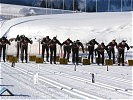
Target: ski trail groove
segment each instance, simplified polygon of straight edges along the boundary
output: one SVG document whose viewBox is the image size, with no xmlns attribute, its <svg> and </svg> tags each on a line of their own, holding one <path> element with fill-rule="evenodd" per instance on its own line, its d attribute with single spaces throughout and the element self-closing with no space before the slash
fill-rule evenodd
<svg viewBox="0 0 133 100">
<path fill-rule="evenodd" d="M 79 97 L 85 99 L 91 98 L 92 100 L 92 98 L 95 99 L 103 99 L 103 98 L 92 95 L 81 91 L 77 89 L 72 89 L 72 88 L 68 86 L 55 81 L 49 79 L 41 76 L 39 74 L 38 80 L 40 80 L 46 82 L 51 85 L 54 86 L 55 86 L 60 89 L 62 89 L 62 90 L 67 92 L 71 94 L 74 94 Z M 21 68 L 18 68 L 16 69 L 23 73 L 28 74 L 30 76 L 31 76 L 35 73 L 29 72 L 28 71 Z"/>
</svg>

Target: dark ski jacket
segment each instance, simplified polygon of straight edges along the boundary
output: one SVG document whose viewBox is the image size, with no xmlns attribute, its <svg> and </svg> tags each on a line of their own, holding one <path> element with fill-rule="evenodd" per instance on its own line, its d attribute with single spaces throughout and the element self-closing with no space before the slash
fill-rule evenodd
<svg viewBox="0 0 133 100">
<path fill-rule="evenodd" d="M 128 51 L 130 48 L 127 43 L 123 44 L 121 43 L 123 42 L 119 43 L 117 47 L 118 51 L 123 51 L 125 48 L 126 47 Z"/>
<path fill-rule="evenodd" d="M 103 44 L 99 44 L 97 48 L 95 49 L 95 53 L 98 52 L 100 53 L 104 53 L 105 49 L 106 51 L 106 46 Z"/>
<path fill-rule="evenodd" d="M 74 41 L 72 45 L 71 46 L 73 52 L 78 51 L 79 51 L 79 50 L 80 45 L 84 54 L 84 47 L 82 43 L 78 41 Z"/>
<path fill-rule="evenodd" d="M 2 46 L 6 46 L 6 44 L 10 44 L 8 45 L 12 44 L 9 42 L 9 40 L 4 37 L 0 38 L 0 45 Z"/>
<path fill-rule="evenodd" d="M 32 44 L 32 40 L 31 40 L 26 37 L 22 38 L 20 42 L 22 48 L 23 47 L 27 47 L 29 42 L 31 44 Z"/>
<path fill-rule="evenodd" d="M 117 48 L 117 43 L 116 42 L 114 43 L 110 42 L 106 47 L 109 49 L 114 49 L 115 45 Z"/>
<path fill-rule="evenodd" d="M 42 45 L 44 46 L 48 46 L 51 39 L 47 38 L 43 38 L 41 42 Z"/>
<path fill-rule="evenodd" d="M 96 41 L 94 40 L 96 39 L 93 39 L 86 44 L 88 46 L 88 50 L 89 52 L 93 52 L 94 51 L 94 47 L 96 43 L 97 45 L 100 44 Z"/>
<path fill-rule="evenodd" d="M 65 46 L 65 47 L 70 46 L 71 43 L 74 43 L 69 39 L 68 39 L 61 44 Z"/>
<path fill-rule="evenodd" d="M 51 39 L 53 40 L 50 40 L 48 44 L 49 44 L 49 47 L 55 49 L 56 48 L 56 44 L 59 44 L 61 46 L 63 45 L 58 41 L 60 40 L 55 39 Z"/>
</svg>

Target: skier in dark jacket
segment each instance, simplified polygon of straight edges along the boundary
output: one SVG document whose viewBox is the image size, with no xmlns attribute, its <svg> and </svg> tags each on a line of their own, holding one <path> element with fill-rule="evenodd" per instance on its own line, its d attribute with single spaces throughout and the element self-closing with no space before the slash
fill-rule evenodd
<svg viewBox="0 0 133 100">
<path fill-rule="evenodd" d="M 1 62 L 1 57 L 2 51 L 3 49 L 3 59 L 4 63 L 5 61 L 6 52 L 5 54 L 6 51 L 6 44 L 10 44 L 9 45 L 11 44 L 8 39 L 5 38 L 5 37 L 1 37 L 3 38 L 0 38 L 0 60 Z"/>
<path fill-rule="evenodd" d="M 49 43 L 51 39 L 50 40 L 49 36 L 46 36 L 46 38 L 43 38 L 41 42 L 42 46 L 42 57 L 44 60 L 45 48 L 46 50 L 46 61 L 49 62 L 48 58 L 49 60 Z"/>
<path fill-rule="evenodd" d="M 97 54 L 98 52 L 98 59 L 97 63 L 99 66 L 101 57 L 102 55 L 102 62 L 101 62 L 103 66 L 104 64 L 104 52 L 106 48 L 103 42 L 101 44 L 100 43 L 96 49 L 95 50 Z"/>
<path fill-rule="evenodd" d="M 19 61 L 19 52 L 21 48 L 20 42 L 21 38 L 18 34 L 16 38 L 15 37 L 15 42 L 17 42 L 17 57 Z"/>
<path fill-rule="evenodd" d="M 62 45 L 59 41 L 59 39 L 58 41 L 56 37 L 53 37 L 53 39 L 49 41 L 50 53 L 50 64 L 52 64 L 52 55 L 53 57 L 54 64 L 56 64 L 56 44 L 59 44 L 61 47 Z M 54 54 L 54 55 L 53 56 L 53 54 Z"/>
<path fill-rule="evenodd" d="M 79 48 L 81 45 L 83 54 L 84 52 L 84 47 L 82 43 L 78 40 L 74 41 L 71 47 L 72 49 L 72 61 L 74 65 L 76 61 L 77 66 L 78 65 L 79 59 Z"/>
<path fill-rule="evenodd" d="M 111 54 L 113 57 L 113 64 L 115 64 L 115 51 L 114 47 L 116 46 L 117 48 L 117 42 L 116 44 L 115 40 L 115 39 L 111 41 L 113 42 L 110 42 L 106 47 L 108 48 L 107 52 L 108 50 L 109 59 L 111 59 Z"/>
<path fill-rule="evenodd" d="M 122 66 L 124 66 L 124 55 L 125 47 L 126 47 L 128 51 L 130 48 L 124 39 L 121 43 L 119 43 L 117 47 L 118 51 L 118 65 L 120 65 L 120 59 L 122 55 Z"/>
<path fill-rule="evenodd" d="M 24 56 L 24 51 L 25 53 L 25 60 L 27 64 L 28 61 L 28 56 L 27 58 L 28 54 L 27 55 L 28 51 L 28 43 L 32 44 L 32 41 L 23 35 L 21 38 L 20 45 L 21 43 L 21 60 L 23 64 Z"/>
<path fill-rule="evenodd" d="M 94 39 L 93 39 L 86 44 L 88 47 L 89 54 L 88 58 L 89 60 L 91 55 L 91 63 L 93 63 L 93 59 L 94 55 L 93 55 L 95 43 L 96 44 L 98 45 L 99 43 Z"/>
<path fill-rule="evenodd" d="M 67 40 L 62 43 L 64 51 L 63 59 L 64 58 L 65 58 L 67 54 L 67 59 L 69 63 L 69 58 L 71 51 L 71 45 L 70 44 L 74 43 L 68 38 Z"/>
</svg>

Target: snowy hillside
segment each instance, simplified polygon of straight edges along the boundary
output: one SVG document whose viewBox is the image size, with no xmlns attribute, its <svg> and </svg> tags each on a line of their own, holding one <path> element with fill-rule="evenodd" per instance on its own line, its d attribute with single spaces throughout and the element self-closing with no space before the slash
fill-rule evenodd
<svg viewBox="0 0 133 100">
<path fill-rule="evenodd" d="M 72 60 L 72 55 L 70 55 L 70 61 L 67 65 L 63 65 L 58 62 L 55 64 L 51 64 L 48 62 L 44 62 L 41 64 L 36 64 L 35 62 L 29 61 L 26 63 L 21 63 L 21 61 L 15 63 L 15 67 L 11 67 L 11 63 L 7 61 L 3 63 L 2 57 L 0 64 L 0 88 L 4 87 L 10 90 L 15 96 L 0 96 L 0 99 L 14 99 L 19 100 L 23 99 L 27 100 L 32 99 L 36 100 L 43 99 L 87 99 L 85 100 L 92 99 L 102 100 L 105 99 L 120 99 L 133 100 L 133 71 L 132 66 L 128 66 L 127 60 L 133 59 L 133 53 L 131 52 L 133 49 L 129 49 L 131 50 L 125 53 L 125 66 L 117 66 L 117 59 L 115 59 L 116 63 L 112 66 L 92 64 L 90 65 L 84 65 L 80 62 L 79 65 L 75 65 L 71 62 Z M 28 53 L 30 55 L 34 55 L 38 56 L 39 44 L 37 40 L 47 36 L 51 38 L 55 36 L 62 42 L 68 38 L 72 39 L 73 41 L 78 39 L 82 42 L 85 43 L 94 38 L 100 43 L 104 41 L 105 45 L 113 39 L 116 39 L 116 42 L 120 42 L 124 39 L 126 39 L 129 46 L 133 45 L 132 30 L 132 12 L 112 12 L 110 13 L 75 13 L 67 14 L 45 15 L 31 16 L 16 18 L 9 20 L 5 20 L 1 17 L 1 21 L 0 28 L 1 36 L 7 36 L 7 38 L 14 38 L 18 35 L 25 35 L 33 40 L 33 44 L 29 44 Z M 16 44 L 14 40 L 7 48 L 6 54 L 16 55 Z M 60 55 L 61 50 L 58 48 L 57 55 Z M 92 80 L 94 74 L 94 80 L 92 83 Z M 96 55 L 94 59 L 94 63 L 96 59 Z M 107 55 L 105 52 L 105 58 Z M 116 57 L 118 56 L 116 52 Z"/>
<path fill-rule="evenodd" d="M 121 42 L 125 38 L 130 45 L 132 42 L 132 12 L 126 12 L 118 13 L 114 12 L 112 13 L 77 13 L 71 14 L 51 15 L 47 15 L 35 16 L 20 18 L 13 19 L 5 22 L 1 27 L 1 35 L 7 35 L 9 39 L 10 38 L 14 38 L 17 34 L 24 34 L 29 37 L 41 36 L 44 37 L 48 35 L 49 35 L 51 39 L 52 37 L 57 35 L 58 38 L 62 43 L 65 39 L 70 38 L 73 40 L 79 39 L 83 42 L 86 42 L 93 38 L 96 38 L 99 42 L 103 42 L 107 43 L 111 41 L 112 39 L 116 39 L 117 42 Z"/>
</svg>

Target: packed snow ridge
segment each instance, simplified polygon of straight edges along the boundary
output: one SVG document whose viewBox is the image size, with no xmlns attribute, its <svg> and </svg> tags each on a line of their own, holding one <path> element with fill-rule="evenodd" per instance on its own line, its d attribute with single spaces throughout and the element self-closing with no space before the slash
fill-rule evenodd
<svg viewBox="0 0 133 100">
<path fill-rule="evenodd" d="M 64 39 L 69 38 L 70 38 L 73 40 L 79 39 L 80 40 L 83 42 L 86 42 L 93 38 L 95 38 L 98 40 L 96 41 L 107 43 L 111 41 L 112 39 L 116 39 L 117 42 L 121 42 L 124 39 L 128 40 L 127 43 L 132 44 L 132 12 L 122 12 L 120 13 L 116 12 L 112 12 L 110 13 L 81 13 L 67 14 L 47 15 L 34 16 L 17 18 L 7 21 L 1 26 L 1 34 L 3 35 L 7 35 L 8 38 L 11 38 L 16 37 L 17 34 L 24 34 L 29 37 L 33 37 L 37 36 L 41 37 L 50 36 L 52 39 L 52 37 L 57 35 L 57 36 L 60 41 L 64 41 Z"/>
</svg>

